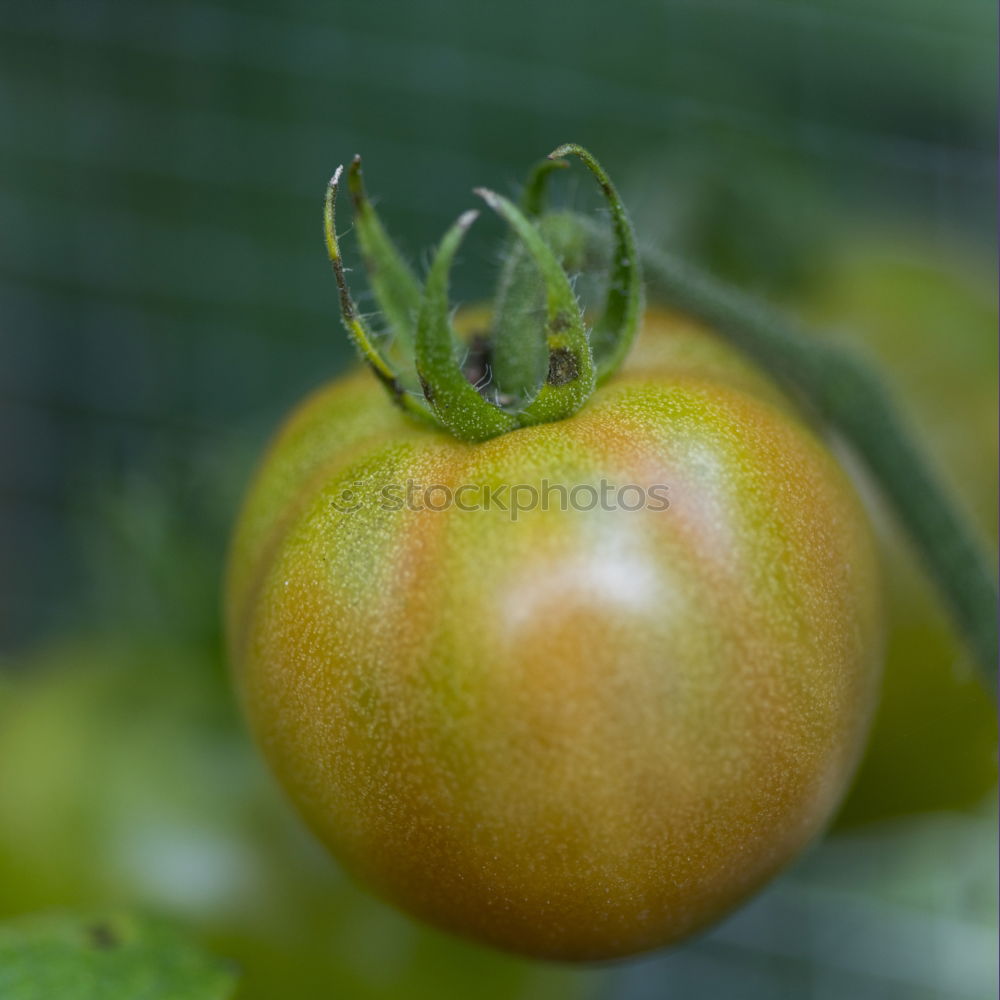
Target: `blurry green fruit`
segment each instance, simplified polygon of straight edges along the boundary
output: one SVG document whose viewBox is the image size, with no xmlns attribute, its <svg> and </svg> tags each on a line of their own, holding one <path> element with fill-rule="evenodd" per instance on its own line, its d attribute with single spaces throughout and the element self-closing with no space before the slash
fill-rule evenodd
<svg viewBox="0 0 1000 1000">
<path fill-rule="evenodd" d="M 823 287 L 807 305 L 807 316 L 815 324 L 854 343 L 878 360 L 934 458 L 991 541 L 995 541 L 997 470 L 997 299 L 992 276 L 982 260 L 917 244 L 914 240 L 871 237 L 848 244 Z M 879 526 L 888 588 L 889 631 L 883 695 L 866 757 L 839 820 L 847 824 L 930 810 L 969 808 L 996 786 L 996 709 L 910 550 L 885 517 Z"/>
</svg>

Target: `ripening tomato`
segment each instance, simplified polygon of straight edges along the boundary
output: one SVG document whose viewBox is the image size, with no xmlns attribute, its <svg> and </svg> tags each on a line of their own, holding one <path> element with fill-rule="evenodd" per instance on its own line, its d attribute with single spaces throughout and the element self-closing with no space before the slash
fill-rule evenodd
<svg viewBox="0 0 1000 1000">
<path fill-rule="evenodd" d="M 294 413 L 273 443 L 245 504 L 232 548 L 227 589 L 228 644 L 245 710 L 271 767 L 308 824 L 350 871 L 407 910 L 445 928 L 529 955 L 582 960 L 626 955 L 673 941 L 718 918 L 782 867 L 820 830 L 837 804 L 861 751 L 877 687 L 881 633 L 876 564 L 866 516 L 849 482 L 821 440 L 769 380 L 707 330 L 663 311 L 647 310 L 637 346 L 626 363 L 569 419 L 526 426 L 471 444 L 395 409 L 368 373 L 353 374 L 320 390 Z"/>
</svg>

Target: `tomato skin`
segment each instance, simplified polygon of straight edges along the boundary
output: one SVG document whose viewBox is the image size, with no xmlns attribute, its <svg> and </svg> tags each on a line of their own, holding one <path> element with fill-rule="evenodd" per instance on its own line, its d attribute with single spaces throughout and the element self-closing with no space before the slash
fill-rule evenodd
<svg viewBox="0 0 1000 1000">
<path fill-rule="evenodd" d="M 705 330 L 652 310 L 628 365 L 571 420 L 526 428 L 471 446 L 403 416 L 366 373 L 340 380 L 307 400 L 278 435 L 251 490 L 233 543 L 227 590 L 228 637 L 236 678 L 252 729 L 275 773 L 308 824 L 351 871 L 402 907 L 438 925 L 526 955 L 576 960 L 618 957 L 670 943 L 718 918 L 788 862 L 826 822 L 844 791 L 863 745 L 877 687 L 881 642 L 878 574 L 866 517 L 843 471 L 770 382 Z M 376 489 L 410 480 L 420 484 L 628 484 L 669 486 L 668 509 L 523 511 L 383 510 Z M 340 513 L 345 488 L 361 495 L 361 509 Z"/>
</svg>

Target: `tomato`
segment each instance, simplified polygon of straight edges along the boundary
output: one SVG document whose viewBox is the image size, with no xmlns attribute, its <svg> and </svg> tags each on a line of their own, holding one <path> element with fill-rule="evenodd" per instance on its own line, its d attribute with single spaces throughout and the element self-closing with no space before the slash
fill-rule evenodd
<svg viewBox="0 0 1000 1000">
<path fill-rule="evenodd" d="M 324 387 L 297 409 L 273 442 L 246 501 L 233 541 L 226 593 L 228 645 L 245 713 L 270 766 L 307 824 L 353 874 L 404 909 L 441 927 L 523 954 L 573 960 L 619 957 L 670 943 L 720 917 L 780 869 L 823 827 L 839 801 L 862 749 L 878 682 L 881 634 L 878 574 L 868 522 L 852 486 L 821 440 L 770 381 L 709 331 L 654 308 L 644 313 L 640 340 L 626 363 L 574 416 L 468 443 L 394 408 L 369 373 L 356 373 Z M 547 506 L 530 498 L 547 484 L 559 486 Z M 514 487 L 525 500 L 511 510 Z"/>
</svg>

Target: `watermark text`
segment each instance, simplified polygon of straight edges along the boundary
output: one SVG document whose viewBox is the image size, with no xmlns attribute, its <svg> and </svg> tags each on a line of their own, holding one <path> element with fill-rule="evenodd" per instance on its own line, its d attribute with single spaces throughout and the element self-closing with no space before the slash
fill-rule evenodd
<svg viewBox="0 0 1000 1000">
<path fill-rule="evenodd" d="M 332 508 L 343 515 L 371 508 L 392 512 L 408 511 L 437 513 L 452 510 L 467 511 L 500 511 L 516 522 L 522 514 L 533 511 L 664 511 L 670 507 L 669 486 L 665 484 L 616 484 L 602 478 L 598 483 L 579 483 L 572 485 L 543 479 L 538 483 L 490 484 L 464 483 L 456 486 L 439 483 L 423 483 L 412 478 L 404 482 L 379 483 L 359 480 L 343 487 L 330 502 Z"/>
</svg>

